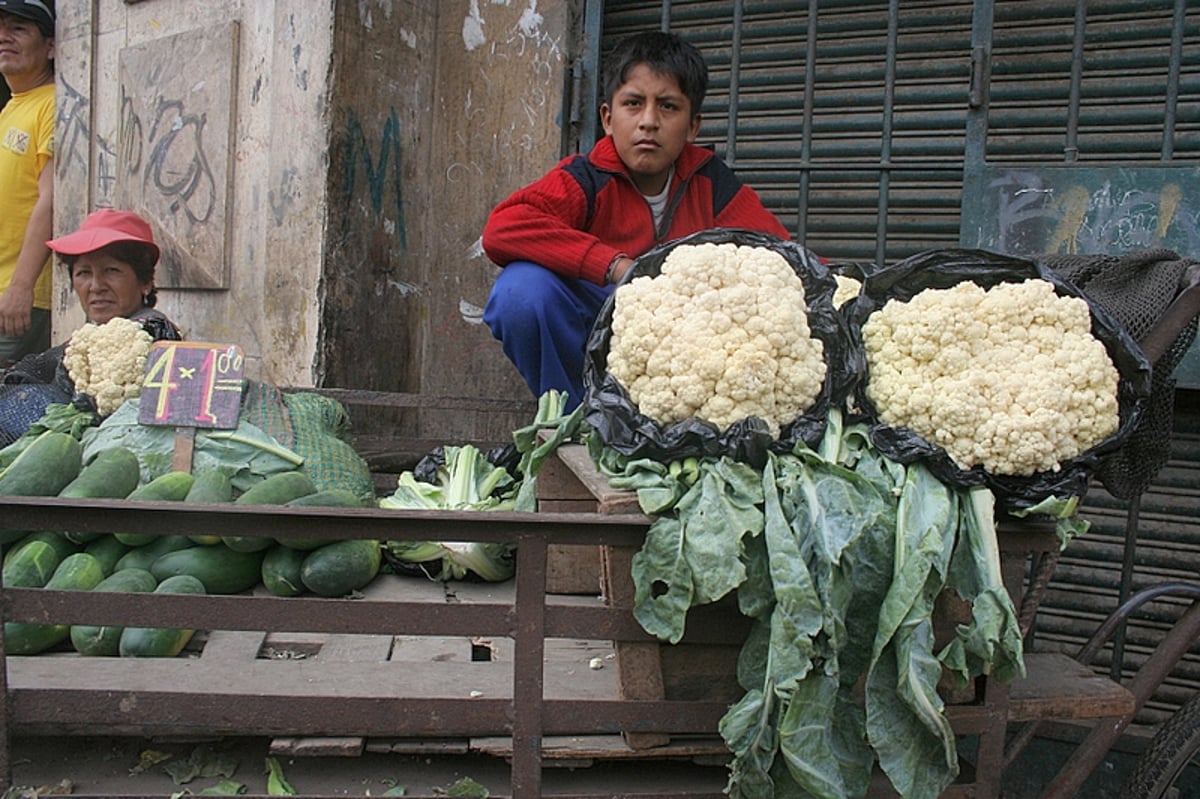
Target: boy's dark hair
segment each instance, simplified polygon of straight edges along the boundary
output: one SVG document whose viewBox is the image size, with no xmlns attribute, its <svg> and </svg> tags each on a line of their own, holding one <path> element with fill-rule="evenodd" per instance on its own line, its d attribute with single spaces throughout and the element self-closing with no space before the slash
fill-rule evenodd
<svg viewBox="0 0 1200 799">
<path fill-rule="evenodd" d="M 605 59 L 603 71 L 603 86 L 605 101 L 611 102 L 620 86 L 625 82 L 630 69 L 643 63 L 655 72 L 674 77 L 691 104 L 692 115 L 699 114 L 707 90 L 708 74 L 707 65 L 698 49 L 674 34 L 658 31 L 649 31 L 630 36 L 620 41 Z"/>
</svg>

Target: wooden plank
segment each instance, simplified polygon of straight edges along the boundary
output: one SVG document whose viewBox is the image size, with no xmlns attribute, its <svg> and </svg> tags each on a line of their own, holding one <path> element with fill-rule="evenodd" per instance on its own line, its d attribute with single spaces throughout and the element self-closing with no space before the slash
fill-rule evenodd
<svg viewBox="0 0 1200 799">
<path fill-rule="evenodd" d="M 460 636 L 448 636 L 442 637 L 401 635 L 395 637 L 390 658 L 395 662 L 418 663 L 422 662 L 453 663 L 473 663 L 470 639 Z"/>
<path fill-rule="evenodd" d="M 550 503 L 561 502 L 576 503 L 573 509 L 593 513 L 596 509 L 596 499 L 573 471 L 560 457 L 564 448 L 580 445 L 563 445 L 550 457 L 546 459 L 537 477 L 537 493 L 540 510 L 550 510 Z"/>
<path fill-rule="evenodd" d="M 555 513 L 559 512 L 578 513 L 594 512 L 596 507 L 594 499 L 590 497 L 583 499 L 550 499 L 538 498 L 538 508 L 539 512 Z"/>
<path fill-rule="evenodd" d="M 599 546 L 558 545 L 552 544 L 547 547 L 547 559 L 546 590 L 547 594 L 562 594 L 597 595 L 601 593 L 601 555 Z"/>
<path fill-rule="evenodd" d="M 210 660 L 222 659 L 228 661 L 247 661 L 256 659 L 259 655 L 266 638 L 266 633 L 257 631 L 212 631 L 207 634 L 200 657 Z"/>
<path fill-rule="evenodd" d="M 614 735 L 582 735 L 578 736 L 547 736 L 543 741 L 543 758 L 555 765 L 564 765 L 563 761 L 624 760 L 675 758 L 719 758 L 722 762 L 729 759 L 729 750 L 720 737 L 701 737 L 672 740 L 660 747 L 636 749 L 630 747 L 623 737 Z M 471 749 L 484 754 L 501 757 L 511 757 L 512 746 L 511 737 L 473 737 L 470 742 Z"/>
<path fill-rule="evenodd" d="M 641 514 L 641 509 L 637 500 L 636 492 L 613 488 L 606 477 L 596 469 L 585 446 L 578 444 L 566 444 L 557 449 L 556 456 L 577 478 L 597 501 L 597 512 L 604 514 Z"/>
<path fill-rule="evenodd" d="M 385 635 L 330 635 L 316 657 L 323 662 L 374 661 L 387 661 L 392 648 L 393 637 Z"/>
<path fill-rule="evenodd" d="M 365 749 L 366 739 L 359 736 L 333 737 L 326 736 L 312 736 L 308 737 L 278 737 L 271 740 L 268 749 L 270 754 L 275 756 L 318 757 L 338 756 L 347 757 L 355 757 L 361 755 Z"/>
<path fill-rule="evenodd" d="M 1053 551 L 1060 548 L 1054 522 L 1041 519 L 1020 519 L 1009 516 L 1003 516 L 997 520 L 997 538 L 1001 549 L 1008 552 L 1032 552 Z"/>
<path fill-rule="evenodd" d="M 659 643 L 614 642 L 617 665 L 618 695 L 619 699 L 664 699 L 666 695 Z M 631 575 L 632 548 L 604 547 L 602 551 L 604 598 L 608 606 L 633 608 L 634 603 L 634 588 Z M 646 749 L 664 746 L 670 742 L 669 736 L 657 733 L 625 733 L 625 741 L 631 749 Z"/>
<path fill-rule="evenodd" d="M 346 661 L 332 665 L 313 658 L 290 660 L 253 660 L 240 665 L 233 680 L 228 662 L 196 657 L 161 659 L 139 659 L 136 670 L 127 661 L 116 658 L 84 658 L 73 656 L 9 656 L 9 691 L 20 692 L 93 690 L 109 694 L 128 692 L 180 693 L 181 685 L 189 692 L 236 698 L 240 696 L 311 697 L 379 698 L 383 697 L 504 698 L 512 695 L 512 660 L 487 662 L 447 661 L 422 662 L 414 660 L 376 662 Z M 546 697 L 552 699 L 613 698 L 615 681 L 611 669 L 589 669 L 590 655 L 581 655 L 578 661 L 553 664 L 545 672 Z"/>
<path fill-rule="evenodd" d="M 464 755 L 470 752 L 469 739 L 413 739 L 371 738 L 366 743 L 365 750 L 370 753 L 383 754 L 438 755 Z"/>
<path fill-rule="evenodd" d="M 1134 699 L 1129 690 L 1066 655 L 1058 653 L 1027 653 L 1025 657 L 1027 676 L 1013 681 L 1009 688 L 1009 720 L 1017 722 L 1056 719 L 1115 718 L 1132 711 L 1134 707 Z"/>
</svg>

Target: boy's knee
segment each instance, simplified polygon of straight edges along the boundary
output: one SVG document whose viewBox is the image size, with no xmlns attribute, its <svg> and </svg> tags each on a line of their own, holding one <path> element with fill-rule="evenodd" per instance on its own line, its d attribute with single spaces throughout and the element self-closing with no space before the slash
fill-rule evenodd
<svg viewBox="0 0 1200 799">
<path fill-rule="evenodd" d="M 546 299 L 553 288 L 553 284 L 557 279 L 553 272 L 533 262 L 518 261 L 511 263 L 502 269 L 492 286 L 483 319 L 495 332 L 497 323 L 539 318 Z"/>
</svg>

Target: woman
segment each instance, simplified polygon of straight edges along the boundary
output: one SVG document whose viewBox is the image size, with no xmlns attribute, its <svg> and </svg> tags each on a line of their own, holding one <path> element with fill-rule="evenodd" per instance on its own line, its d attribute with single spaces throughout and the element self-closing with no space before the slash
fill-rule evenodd
<svg viewBox="0 0 1200 799">
<path fill-rule="evenodd" d="M 46 243 L 66 264 L 72 285 L 88 322 L 99 325 L 119 316 L 137 320 L 154 340 L 182 340 L 182 335 L 170 319 L 156 309 L 155 269 L 160 253 L 149 224 L 134 212 L 101 209 L 90 214 L 76 231 Z M 0 447 L 14 440 L 43 415 L 49 403 L 70 403 L 75 396 L 74 386 L 63 365 L 64 343 L 37 355 L 27 356 L 0 376 Z"/>
<path fill-rule="evenodd" d="M 180 340 L 179 332 L 166 316 L 156 310 L 157 293 L 154 283 L 155 269 L 160 253 L 149 224 L 134 212 L 102 209 L 90 214 L 77 231 L 47 242 L 47 246 L 56 253 L 67 267 L 73 289 L 89 322 L 102 324 L 118 316 L 140 320 L 155 339 Z M 157 335 L 154 327 L 162 326 L 165 335 Z"/>
</svg>

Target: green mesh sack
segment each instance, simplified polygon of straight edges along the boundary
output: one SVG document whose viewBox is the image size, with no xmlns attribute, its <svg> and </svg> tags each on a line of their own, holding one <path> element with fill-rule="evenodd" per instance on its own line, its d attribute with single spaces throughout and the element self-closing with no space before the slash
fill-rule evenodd
<svg viewBox="0 0 1200 799">
<path fill-rule="evenodd" d="M 339 401 L 311 392 L 287 393 L 266 384 L 247 381 L 242 404 L 242 418 L 256 425 L 304 458 L 303 471 L 311 477 L 318 490 L 339 488 L 351 491 L 366 504 L 374 505 L 376 500 L 374 483 L 368 465 L 347 440 L 351 424 L 348 412 Z"/>
<path fill-rule="evenodd" d="M 288 409 L 283 399 L 284 393 L 273 386 L 255 381 L 245 380 L 244 385 L 239 419 L 257 426 L 285 447 L 295 448 L 296 438 Z"/>
</svg>

